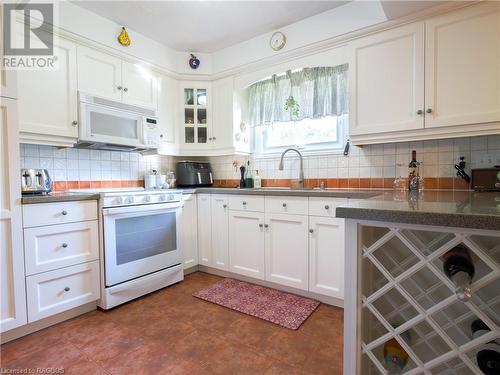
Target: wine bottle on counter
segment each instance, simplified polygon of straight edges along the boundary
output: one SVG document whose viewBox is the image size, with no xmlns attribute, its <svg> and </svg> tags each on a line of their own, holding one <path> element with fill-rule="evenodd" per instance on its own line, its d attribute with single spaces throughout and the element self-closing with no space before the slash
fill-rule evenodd
<svg viewBox="0 0 500 375">
<path fill-rule="evenodd" d="M 245 174 L 245 187 L 248 188 L 253 188 L 253 179 L 252 172 L 250 166 L 250 161 L 248 161 L 247 164 L 247 166 Z"/>
<path fill-rule="evenodd" d="M 418 163 L 416 159 L 416 150 L 412 150 L 412 159 L 409 164 L 408 167 L 408 190 L 413 191 L 418 191 L 419 187 L 418 186 Z"/>
<path fill-rule="evenodd" d="M 489 342 L 481 346 L 477 352 L 476 357 L 478 366 L 482 372 L 486 375 L 496 375 L 500 374 L 500 339 Z M 489 327 L 482 321 L 478 319 L 472 322 L 471 326 L 472 334 L 473 339 L 474 339 L 490 331 Z"/>
<path fill-rule="evenodd" d="M 383 352 L 385 365 L 385 369 L 387 370 L 388 374 L 393 375 L 400 374 L 406 365 L 409 357 L 407 352 L 403 348 L 395 338 L 392 338 L 384 344 Z M 401 335 L 408 344 L 411 339 L 410 331 L 404 331 Z"/>
<path fill-rule="evenodd" d="M 471 298 L 472 294 L 470 286 L 475 273 L 475 269 L 470 251 L 468 248 L 461 244 L 459 244 L 447 252 L 443 256 L 443 269 L 447 277 L 452 281 L 455 286 L 455 292 L 459 300 L 466 302 Z"/>
</svg>

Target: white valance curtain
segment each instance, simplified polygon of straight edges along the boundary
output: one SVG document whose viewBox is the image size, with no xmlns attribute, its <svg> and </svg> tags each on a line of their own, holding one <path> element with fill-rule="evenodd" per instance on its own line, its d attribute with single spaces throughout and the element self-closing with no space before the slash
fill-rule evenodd
<svg viewBox="0 0 500 375">
<path fill-rule="evenodd" d="M 248 88 L 249 120 L 251 126 L 267 125 L 276 122 L 286 122 L 291 121 L 291 112 L 284 109 L 287 100 L 291 95 L 299 105 L 299 115 L 293 120 L 301 120 L 307 118 L 312 119 L 330 116 L 339 116 L 348 112 L 348 95 L 347 91 L 348 81 L 347 73 L 349 65 L 345 64 L 334 67 L 325 67 L 305 68 L 297 72 L 288 71 L 282 75 L 274 75 L 268 79 L 257 82 Z"/>
</svg>

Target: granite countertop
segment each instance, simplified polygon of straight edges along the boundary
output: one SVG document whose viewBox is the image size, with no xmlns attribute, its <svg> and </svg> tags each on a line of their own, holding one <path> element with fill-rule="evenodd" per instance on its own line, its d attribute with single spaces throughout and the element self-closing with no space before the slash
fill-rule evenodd
<svg viewBox="0 0 500 375">
<path fill-rule="evenodd" d="M 48 203 L 57 202 L 75 201 L 88 200 L 98 200 L 101 195 L 94 193 L 79 193 L 57 192 L 53 192 L 48 194 L 37 194 L 23 195 L 21 200 L 22 204 Z"/>
<path fill-rule="evenodd" d="M 404 192 L 387 191 L 375 197 L 363 200 L 353 200 L 346 204 L 336 208 L 336 216 L 350 219 L 380 221 L 398 223 L 416 224 L 481 229 L 490 230 L 500 230 L 500 192 L 471 192 L 427 191 L 417 194 L 410 194 Z"/>
<path fill-rule="evenodd" d="M 241 195 L 254 195 L 277 196 L 292 196 L 341 198 L 358 199 L 365 199 L 374 197 L 383 194 L 383 191 L 379 190 L 359 189 L 301 189 L 279 188 L 216 188 L 208 187 L 206 188 L 187 189 L 192 193 L 201 193 Z"/>
</svg>

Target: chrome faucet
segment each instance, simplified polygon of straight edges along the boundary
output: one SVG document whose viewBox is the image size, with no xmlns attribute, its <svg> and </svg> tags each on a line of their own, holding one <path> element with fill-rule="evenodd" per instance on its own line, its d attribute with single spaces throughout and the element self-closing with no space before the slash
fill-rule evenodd
<svg viewBox="0 0 500 375">
<path fill-rule="evenodd" d="M 303 159 L 302 155 L 299 150 L 298 150 L 294 148 L 288 148 L 282 152 L 280 161 L 278 169 L 282 171 L 284 168 L 283 164 L 283 160 L 284 156 L 287 152 L 292 151 L 296 152 L 299 156 L 300 160 L 300 166 L 298 183 L 298 187 L 300 188 L 304 188 L 304 180 L 303 163 Z"/>
</svg>

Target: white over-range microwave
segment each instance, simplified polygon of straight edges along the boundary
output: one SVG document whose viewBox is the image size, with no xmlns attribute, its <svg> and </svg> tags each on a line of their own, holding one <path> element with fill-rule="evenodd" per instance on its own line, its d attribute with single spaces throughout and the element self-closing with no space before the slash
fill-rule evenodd
<svg viewBox="0 0 500 375">
<path fill-rule="evenodd" d="M 89 95 L 79 92 L 79 136 L 76 148 L 100 149 L 148 153 L 156 153 L 160 143 L 160 137 L 159 122 L 155 111 Z"/>
</svg>

